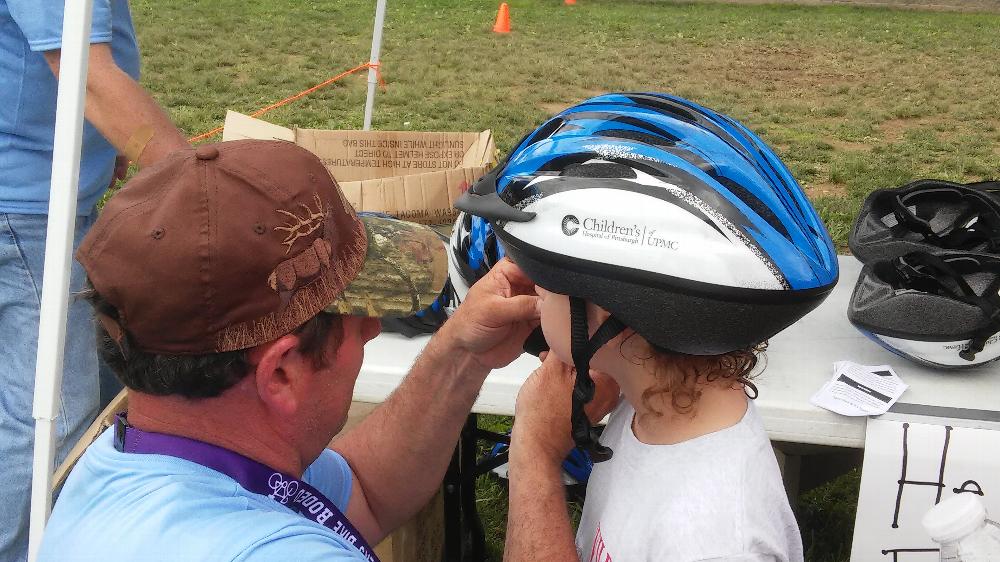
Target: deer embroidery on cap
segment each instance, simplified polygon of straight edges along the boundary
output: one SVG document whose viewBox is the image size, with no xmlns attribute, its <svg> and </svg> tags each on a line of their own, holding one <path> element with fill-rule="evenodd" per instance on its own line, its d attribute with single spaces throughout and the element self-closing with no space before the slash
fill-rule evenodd
<svg viewBox="0 0 1000 562">
<path fill-rule="evenodd" d="M 314 195 L 314 200 L 316 204 L 316 211 L 306 204 L 299 204 L 305 214 L 301 217 L 294 213 L 286 210 L 278 209 L 277 212 L 287 216 L 291 220 L 283 226 L 274 227 L 274 230 L 283 231 L 287 233 L 284 239 L 281 243 L 286 246 L 286 255 L 290 252 L 297 239 L 307 236 L 322 227 L 327 217 L 327 213 L 323 210 L 321 201 L 318 195 Z"/>
<path fill-rule="evenodd" d="M 269 286 L 285 298 L 289 298 L 292 292 L 316 279 L 322 271 L 334 265 L 332 259 L 333 249 L 330 242 L 322 237 L 322 231 L 320 236 L 313 240 L 311 244 L 300 252 L 286 259 L 275 268 L 268 279 Z M 329 209 L 324 210 L 319 195 L 314 195 L 315 210 L 305 204 L 298 204 L 303 211 L 302 216 L 279 208 L 277 212 L 291 218 L 284 226 L 273 227 L 277 231 L 283 231 L 287 234 L 281 244 L 285 246 L 287 255 L 297 241 L 323 228 L 330 215 Z"/>
</svg>

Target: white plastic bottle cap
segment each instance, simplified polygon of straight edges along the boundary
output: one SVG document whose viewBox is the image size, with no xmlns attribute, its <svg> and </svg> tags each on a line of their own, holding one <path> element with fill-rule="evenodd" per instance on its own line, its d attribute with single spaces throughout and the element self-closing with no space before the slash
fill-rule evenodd
<svg viewBox="0 0 1000 562">
<path fill-rule="evenodd" d="M 939 543 L 955 541 L 971 533 L 984 524 L 986 517 L 986 509 L 982 502 L 977 495 L 970 493 L 962 493 L 953 496 L 943 501 L 929 510 L 922 519 L 923 526 L 932 539 Z"/>
</svg>

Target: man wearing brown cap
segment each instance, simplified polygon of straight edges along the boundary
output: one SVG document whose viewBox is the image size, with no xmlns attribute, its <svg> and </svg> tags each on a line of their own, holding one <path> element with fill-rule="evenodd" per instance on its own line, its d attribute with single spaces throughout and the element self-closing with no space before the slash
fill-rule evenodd
<svg viewBox="0 0 1000 562">
<path fill-rule="evenodd" d="M 433 231 L 415 224 L 356 215 L 318 158 L 291 143 L 238 140 L 181 151 L 142 171 L 109 202 L 77 254 L 94 289 L 88 294 L 99 320 L 104 355 L 130 390 L 130 411 L 92 445 L 72 472 L 55 507 L 43 543 L 40 560 L 148 561 L 373 560 L 370 547 L 423 506 L 440 483 L 462 424 L 488 371 L 512 361 L 539 319 L 532 284 L 509 262 L 502 263 L 472 289 L 464 303 L 428 344 L 397 391 L 360 425 L 326 448 L 346 418 L 367 342 L 380 332 L 378 317 L 408 315 L 429 305 L 440 293 L 448 270 L 443 245 Z"/>
</svg>

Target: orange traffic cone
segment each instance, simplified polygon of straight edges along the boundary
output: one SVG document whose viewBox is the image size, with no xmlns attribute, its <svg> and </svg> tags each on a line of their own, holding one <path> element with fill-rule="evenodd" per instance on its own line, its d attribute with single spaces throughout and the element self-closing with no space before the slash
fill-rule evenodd
<svg viewBox="0 0 1000 562">
<path fill-rule="evenodd" d="M 576 5 L 576 0 L 565 0 L 565 5 Z"/>
<path fill-rule="evenodd" d="M 510 17 L 508 4 L 505 2 L 500 4 L 493 30 L 496 33 L 510 33 L 511 29 L 510 24 Z"/>
</svg>

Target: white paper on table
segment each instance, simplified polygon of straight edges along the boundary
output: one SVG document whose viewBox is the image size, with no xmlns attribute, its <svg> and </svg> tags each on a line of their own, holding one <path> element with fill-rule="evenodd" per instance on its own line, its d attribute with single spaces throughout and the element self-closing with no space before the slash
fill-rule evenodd
<svg viewBox="0 0 1000 562">
<path fill-rule="evenodd" d="M 867 412 L 848 402 L 842 400 L 833 393 L 833 381 L 827 381 L 820 390 L 811 397 L 810 401 L 813 405 L 847 416 L 868 416 Z"/>
<path fill-rule="evenodd" d="M 834 364 L 834 373 L 832 379 L 823 385 L 819 391 L 811 397 L 810 402 L 815 405 L 848 416 L 883 415 L 909 387 L 888 365 L 866 366 L 847 361 L 841 361 Z"/>
</svg>

